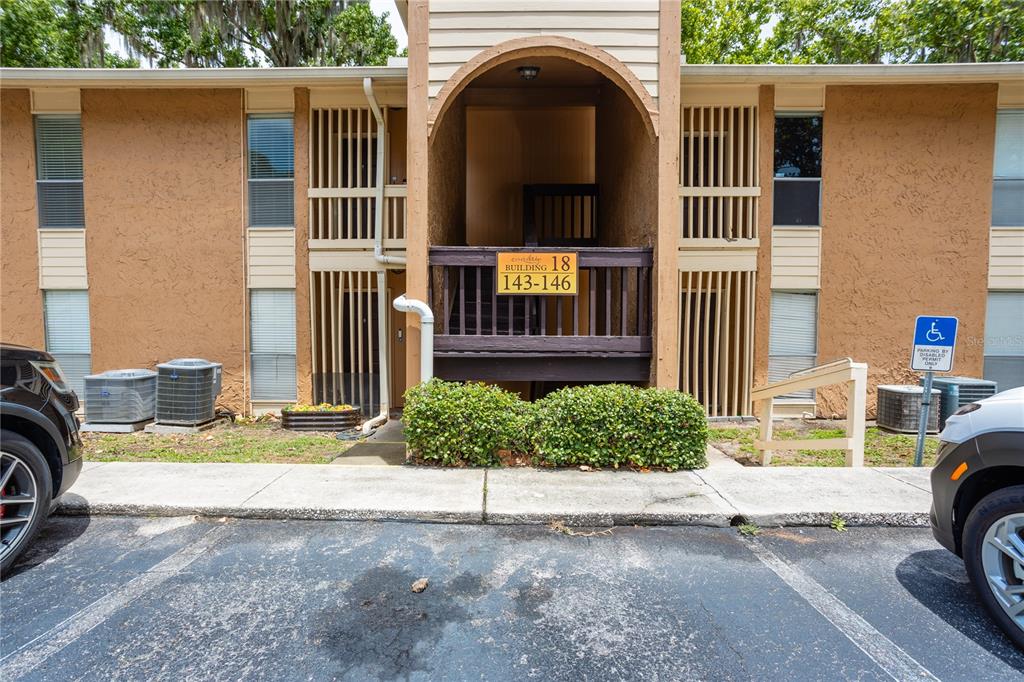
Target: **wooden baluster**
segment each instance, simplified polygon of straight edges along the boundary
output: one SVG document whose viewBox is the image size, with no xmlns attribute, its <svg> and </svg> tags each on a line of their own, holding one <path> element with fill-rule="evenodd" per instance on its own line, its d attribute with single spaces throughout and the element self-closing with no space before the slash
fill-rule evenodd
<svg viewBox="0 0 1024 682">
<path fill-rule="evenodd" d="M 540 328 L 539 334 L 542 336 L 547 336 L 547 329 L 546 325 L 547 319 L 547 300 L 541 300 L 539 308 Z"/>
<path fill-rule="evenodd" d="M 506 296 L 508 303 L 508 313 L 507 336 L 513 336 L 514 334 L 513 319 L 514 321 L 514 307 L 513 309 L 514 296 L 510 295 Z"/>
<path fill-rule="evenodd" d="M 442 326 L 443 330 L 443 334 L 448 335 L 450 332 L 450 306 L 449 283 L 449 266 L 442 264 L 442 284 L 443 306 L 443 321 Z"/>
<path fill-rule="evenodd" d="M 620 336 L 627 336 L 627 325 L 629 313 L 628 308 L 628 275 L 627 277 L 628 268 L 623 267 L 619 269 L 620 306 Z"/>
<path fill-rule="evenodd" d="M 605 295 L 605 336 L 611 336 L 612 314 L 612 267 L 603 268 L 604 273 Z"/>
<path fill-rule="evenodd" d="M 556 297 L 554 298 L 556 309 L 556 315 L 557 335 L 562 337 L 563 325 L 562 297 Z"/>
<path fill-rule="evenodd" d="M 572 297 L 572 308 L 573 330 L 573 336 L 579 336 L 579 293 Z"/>
<path fill-rule="evenodd" d="M 597 268 L 589 268 L 589 302 L 588 309 L 589 331 L 589 336 L 596 336 L 596 318 L 597 314 L 596 303 L 597 275 Z"/>
<path fill-rule="evenodd" d="M 481 280 L 481 267 L 477 265 L 475 275 L 476 299 L 476 335 L 481 335 L 482 333 L 481 327 L 482 323 L 482 303 Z"/>
<path fill-rule="evenodd" d="M 465 335 L 465 266 L 458 266 L 459 272 L 459 310 L 460 318 L 459 323 L 460 335 Z"/>
<path fill-rule="evenodd" d="M 524 336 L 531 336 L 530 326 L 532 307 L 532 297 L 526 296 L 528 297 L 524 297 Z"/>
<path fill-rule="evenodd" d="M 491 332 L 492 336 L 497 334 L 497 317 L 498 313 L 497 298 L 497 281 L 496 283 L 497 274 L 496 267 L 492 272 L 491 291 Z"/>
<path fill-rule="evenodd" d="M 646 293 L 648 268 L 645 266 L 637 267 L 637 336 L 646 336 Z"/>
</svg>

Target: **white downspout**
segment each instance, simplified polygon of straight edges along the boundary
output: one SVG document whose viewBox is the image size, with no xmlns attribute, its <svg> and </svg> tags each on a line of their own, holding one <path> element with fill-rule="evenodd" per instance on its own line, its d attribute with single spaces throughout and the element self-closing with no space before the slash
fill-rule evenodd
<svg viewBox="0 0 1024 682">
<path fill-rule="evenodd" d="M 374 257 L 377 262 L 385 266 L 389 264 L 403 265 L 407 262 L 405 257 L 383 255 L 383 222 L 385 203 L 385 194 L 386 122 L 374 95 L 372 78 L 366 77 L 363 81 L 364 92 L 377 124 L 376 175 L 376 206 L 374 224 Z M 378 350 L 381 383 L 381 412 L 375 417 L 363 423 L 361 432 L 365 435 L 388 420 L 390 407 L 390 379 L 388 363 L 388 348 L 390 341 L 387 332 L 388 326 L 386 322 L 389 313 L 386 301 L 386 270 L 379 270 L 377 276 L 379 341 Z"/>
<path fill-rule="evenodd" d="M 429 381 L 433 375 L 433 334 L 434 316 L 429 306 L 422 301 L 407 298 L 404 293 L 394 300 L 393 304 L 395 309 L 401 312 L 415 312 L 421 317 L 421 351 L 420 355 L 421 369 L 420 375 L 421 382 Z"/>
<path fill-rule="evenodd" d="M 385 157 L 386 125 L 383 115 L 374 95 L 372 78 L 366 77 L 363 81 L 364 92 L 377 123 L 378 130 L 376 186 L 377 194 L 376 199 L 377 209 L 375 213 L 374 238 L 374 257 L 377 262 L 387 264 L 405 265 L 407 261 L 404 256 L 394 256 L 384 255 L 383 248 L 383 225 L 385 190 Z"/>
</svg>

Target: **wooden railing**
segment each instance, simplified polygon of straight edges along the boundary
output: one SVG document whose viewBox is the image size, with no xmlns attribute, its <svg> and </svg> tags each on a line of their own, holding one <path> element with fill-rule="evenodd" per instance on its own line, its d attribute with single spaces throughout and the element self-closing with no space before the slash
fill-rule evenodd
<svg viewBox="0 0 1024 682">
<path fill-rule="evenodd" d="M 532 184 L 523 186 L 523 206 L 524 244 L 529 245 L 552 246 L 596 246 L 598 242 L 598 223 L 597 219 L 598 197 L 598 186 L 594 184 Z"/>
<path fill-rule="evenodd" d="M 773 450 L 812 449 L 816 450 L 835 449 L 846 450 L 846 466 L 863 466 L 867 380 L 867 364 L 853 362 L 849 357 L 794 373 L 789 378 L 754 388 L 751 395 L 752 400 L 761 401 L 760 420 L 760 437 L 754 443 L 755 448 L 761 451 L 761 464 L 766 467 L 770 462 Z M 829 439 L 772 440 L 773 398 L 799 390 L 824 386 L 840 383 L 847 384 L 848 396 L 846 437 Z"/>
<path fill-rule="evenodd" d="M 561 354 L 624 354 L 649 357 L 651 352 L 651 284 L 652 250 L 644 248 L 604 248 L 588 247 L 576 249 L 436 246 L 430 249 L 431 286 L 430 304 L 436 315 L 434 348 L 436 354 L 465 353 L 541 355 Z M 573 252 L 578 254 L 578 295 L 559 296 L 497 295 L 495 283 L 496 252 L 498 251 Z"/>
</svg>

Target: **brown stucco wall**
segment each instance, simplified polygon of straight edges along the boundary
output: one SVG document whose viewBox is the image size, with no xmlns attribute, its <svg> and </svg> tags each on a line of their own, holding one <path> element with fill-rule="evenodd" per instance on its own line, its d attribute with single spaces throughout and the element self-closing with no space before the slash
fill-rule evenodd
<svg viewBox="0 0 1024 682">
<path fill-rule="evenodd" d="M 147 367 L 175 357 L 202 357 L 224 363 L 224 388 L 219 402 L 241 411 L 245 405 L 246 297 L 244 272 L 243 149 L 244 114 L 240 90 L 83 90 L 81 94 L 85 176 L 85 207 L 94 371 L 128 367 Z"/>
<path fill-rule="evenodd" d="M 4 89 L 0 93 L 0 205 L 0 340 L 42 348 L 45 343 L 42 312 L 42 296 L 39 288 L 37 219 L 35 184 L 34 132 L 29 91 Z"/>
<path fill-rule="evenodd" d="M 309 89 L 296 87 L 294 99 L 295 104 L 294 119 L 294 180 L 295 184 L 294 207 L 296 285 L 295 292 L 296 314 L 296 354 L 297 396 L 300 402 L 312 402 L 312 375 L 310 307 L 310 282 L 308 236 L 309 229 L 308 220 L 309 202 L 307 196 L 309 184 Z"/>
<path fill-rule="evenodd" d="M 877 383 L 917 383 L 917 375 L 908 369 L 914 317 L 922 313 L 959 316 L 960 326 L 955 371 L 961 375 L 982 376 L 982 345 L 969 343 L 970 338 L 983 338 L 987 284 L 991 190 L 997 89 L 995 85 L 937 85 L 933 86 L 848 86 L 827 88 L 823 130 L 822 249 L 818 352 L 820 362 L 846 356 L 869 364 L 868 414 L 873 416 Z M 818 412 L 825 416 L 845 412 L 845 400 L 836 389 L 818 391 Z"/>
<path fill-rule="evenodd" d="M 758 114 L 758 173 L 761 192 L 757 214 L 759 244 L 755 282 L 755 316 L 754 331 L 753 386 L 758 386 L 766 382 L 768 377 L 768 362 L 771 294 L 771 239 L 773 206 L 772 202 L 774 133 L 774 86 L 760 86 L 759 91 Z"/>
</svg>

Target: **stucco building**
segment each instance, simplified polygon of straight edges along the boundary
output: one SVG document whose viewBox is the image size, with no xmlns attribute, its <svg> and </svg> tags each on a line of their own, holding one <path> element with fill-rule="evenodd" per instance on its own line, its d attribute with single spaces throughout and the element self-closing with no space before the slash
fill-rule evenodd
<svg viewBox="0 0 1024 682">
<path fill-rule="evenodd" d="M 420 321 L 389 304 L 398 294 L 428 302 L 435 315 L 433 368 L 439 376 L 500 382 L 533 396 L 566 382 L 632 381 L 692 392 L 714 416 L 751 414 L 750 387 L 846 355 L 868 364 L 870 384 L 917 382 L 908 365 L 913 318 L 919 314 L 957 315 L 961 323 L 955 373 L 997 379 L 1001 388 L 1024 384 L 1024 65 L 1018 63 L 902 66 L 697 66 L 680 59 L 678 2 L 398 2 L 410 35 L 408 61 L 377 68 L 166 70 L 4 70 L 0 72 L 1 314 L 3 340 L 48 348 L 74 378 L 107 369 L 150 366 L 174 357 L 203 357 L 224 363 L 224 403 L 239 411 L 269 410 L 294 401 L 353 402 L 370 415 L 401 404 L 401 393 L 420 378 Z M 790 410 L 842 415 L 846 405 L 838 391 L 787 397 Z"/>
</svg>

